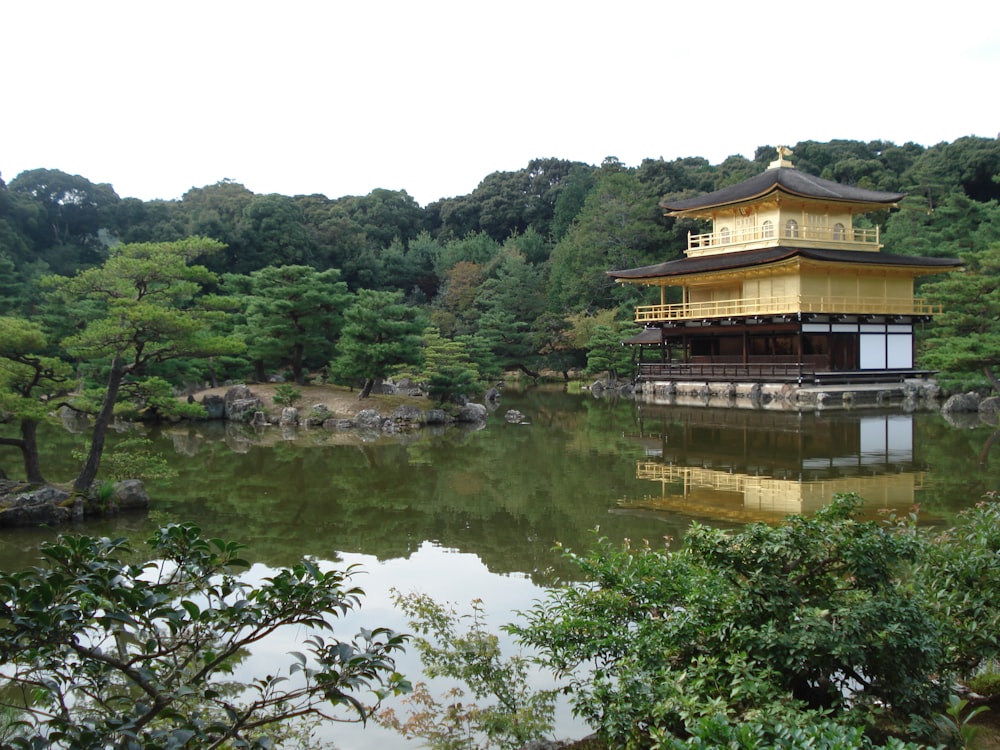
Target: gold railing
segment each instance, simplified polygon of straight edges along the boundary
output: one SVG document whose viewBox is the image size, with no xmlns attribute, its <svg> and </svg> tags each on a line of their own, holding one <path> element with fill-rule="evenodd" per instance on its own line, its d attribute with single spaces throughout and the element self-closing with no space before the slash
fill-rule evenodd
<svg viewBox="0 0 1000 750">
<path fill-rule="evenodd" d="M 660 305 L 637 306 L 635 310 L 635 322 L 642 323 L 736 317 L 748 317 L 802 313 L 831 314 L 886 315 L 917 315 L 921 316 L 941 314 L 941 305 L 931 304 L 922 299 L 914 298 L 900 298 L 841 296 L 804 297 L 798 294 L 764 298 L 748 298 Z"/>
<path fill-rule="evenodd" d="M 858 228 L 847 226 L 837 228 L 800 225 L 792 229 L 782 226 L 761 226 L 757 226 L 730 230 L 726 229 L 709 233 L 697 234 L 688 233 L 688 250 L 700 250 L 776 240 L 795 242 L 801 240 L 828 243 L 835 247 L 839 243 L 846 245 L 880 245 L 880 228 Z"/>
</svg>

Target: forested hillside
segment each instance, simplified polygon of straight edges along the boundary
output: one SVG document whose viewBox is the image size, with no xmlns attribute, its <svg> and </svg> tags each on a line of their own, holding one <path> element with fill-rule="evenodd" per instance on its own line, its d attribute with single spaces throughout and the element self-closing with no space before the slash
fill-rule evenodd
<svg viewBox="0 0 1000 750">
<path fill-rule="evenodd" d="M 45 322 L 47 275 L 67 276 L 105 263 L 116 244 L 172 242 L 196 235 L 224 243 L 224 250 L 195 260 L 217 276 L 205 289 L 231 314 L 230 325 L 248 343 L 244 355 L 213 359 L 211 374 L 200 364 L 165 374 L 170 379 L 242 378 L 286 369 L 302 380 L 310 372 L 325 370 L 338 355 L 338 335 L 347 309 L 361 303 L 362 289 L 390 294 L 368 300 L 395 300 L 416 311 L 414 322 L 437 331 L 436 346 L 460 341 L 464 358 L 482 380 L 507 369 L 565 372 L 586 366 L 588 341 L 631 329 L 631 310 L 645 290 L 612 285 L 604 271 L 680 258 L 689 231 L 706 231 L 696 223 L 663 217 L 659 200 L 714 190 L 760 172 L 775 157 L 775 147 L 761 146 L 752 160 L 733 156 L 717 166 L 698 156 L 669 161 L 650 159 L 630 168 L 609 157 L 599 166 L 551 158 L 534 160 L 519 171 L 488 174 L 473 193 L 420 206 L 405 191 L 375 190 L 366 196 L 259 195 L 230 180 L 191 189 L 178 201 L 146 201 L 118 196 L 112 186 L 52 169 L 32 169 L 0 183 L 0 315 Z M 1000 141 L 969 137 L 933 146 L 854 141 L 802 142 L 792 146 L 797 169 L 848 184 L 909 194 L 898 211 L 862 218 L 882 226 L 886 252 L 934 256 L 981 252 L 1000 241 Z M 70 333 L 66 319 L 49 323 L 53 342 Z M 275 267 L 296 267 L 278 274 Z"/>
</svg>

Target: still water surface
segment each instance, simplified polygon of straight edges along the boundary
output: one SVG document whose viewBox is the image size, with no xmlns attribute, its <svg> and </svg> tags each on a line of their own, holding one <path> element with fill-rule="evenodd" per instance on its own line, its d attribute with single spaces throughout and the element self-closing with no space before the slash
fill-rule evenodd
<svg viewBox="0 0 1000 750">
<path fill-rule="evenodd" d="M 931 413 L 859 412 L 796 413 L 655 406 L 554 390 L 507 393 L 484 429 L 423 430 L 401 437 L 366 439 L 358 433 L 271 429 L 262 431 L 205 423 L 172 427 L 149 435 L 178 471 L 176 479 L 147 485 L 154 504 L 150 514 L 85 524 L 81 532 L 145 538 L 153 527 L 175 521 L 196 521 L 208 534 L 244 542 L 258 577 L 307 555 L 336 564 L 359 564 L 362 572 L 356 582 L 367 592 L 361 612 L 337 631 L 349 636 L 361 625 L 407 628 L 390 602 L 390 590 L 420 591 L 462 607 L 475 598 L 483 599 L 492 623 L 499 627 L 544 594 L 545 585 L 574 574 L 552 550 L 555 543 L 585 551 L 597 533 L 612 540 L 678 538 L 692 521 L 730 526 L 761 520 L 773 523 L 788 513 L 815 511 L 836 492 L 858 491 L 875 514 L 880 508 L 905 514 L 917 503 L 926 522 L 945 522 L 989 491 L 1000 489 L 999 456 L 990 454 L 995 432 L 971 420 L 958 427 Z M 53 535 L 50 531 L 0 531 L 0 568 L 11 569 L 33 562 L 38 542 Z M 337 727 L 331 735 L 340 749 L 412 746 L 377 726 L 362 731 Z M 69 478 L 73 464 L 65 458 L 79 438 L 63 432 L 45 462 L 53 479 Z M 265 662 L 295 647 L 293 633 L 254 654 Z M 502 416 L 510 408 L 523 412 L 529 424 L 508 424 Z M 558 735 L 582 734 L 563 711 Z M 420 663 L 407 657 L 402 670 L 416 676 Z M 0 451 L 0 467 L 17 459 Z"/>
</svg>

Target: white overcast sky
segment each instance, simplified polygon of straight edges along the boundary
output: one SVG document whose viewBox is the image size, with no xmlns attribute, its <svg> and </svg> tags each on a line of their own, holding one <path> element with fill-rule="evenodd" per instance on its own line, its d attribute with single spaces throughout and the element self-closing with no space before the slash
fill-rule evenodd
<svg viewBox="0 0 1000 750">
<path fill-rule="evenodd" d="M 176 199 L 189 189 L 229 178 L 257 193 L 363 195 L 378 187 L 406 191 L 422 204 L 471 192 L 490 172 L 518 170 L 539 156 L 599 163 L 608 155 L 634 167 L 645 158 L 703 156 L 715 165 L 734 153 L 752 157 L 757 146 L 841 138 L 934 144 L 970 135 L 995 138 L 1000 130 L 1000 6 L 986 0 L 952 0 L 946 3 L 882 0 L 823 3 L 800 0 L 683 0 L 507 0 L 503 2 L 432 0 L 122 0 L 7 0 L 0 5 L 0 46 L 5 64 L 0 93 L 0 176 L 8 182 L 24 169 L 51 168 L 112 184 L 121 197 Z"/>
</svg>

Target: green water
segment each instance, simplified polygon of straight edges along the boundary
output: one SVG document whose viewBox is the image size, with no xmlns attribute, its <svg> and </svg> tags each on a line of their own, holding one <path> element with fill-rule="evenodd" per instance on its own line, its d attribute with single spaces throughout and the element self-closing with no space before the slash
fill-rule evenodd
<svg viewBox="0 0 1000 750">
<path fill-rule="evenodd" d="M 787 512 L 810 512 L 834 492 L 858 486 L 876 509 L 905 513 L 917 502 L 927 522 L 944 522 L 987 492 L 1000 489 L 999 455 L 990 455 L 994 431 L 974 422 L 955 427 L 933 413 L 866 412 L 809 414 L 659 407 L 554 390 L 507 393 L 483 429 L 425 429 L 391 439 L 316 430 L 252 429 L 206 423 L 175 426 L 148 434 L 179 474 L 168 482 L 150 482 L 151 513 L 86 523 L 74 531 L 145 538 L 153 527 L 169 521 L 194 521 L 210 534 L 246 543 L 256 576 L 309 555 L 328 561 L 359 564 L 363 572 L 357 582 L 367 593 L 361 614 L 344 624 L 345 634 L 357 625 L 407 628 L 390 604 L 390 590 L 421 591 L 460 605 L 481 597 L 495 625 L 508 621 L 544 592 L 544 585 L 573 573 L 552 549 L 557 542 L 579 551 L 588 548 L 596 531 L 612 540 L 679 538 L 691 521 L 732 525 L 752 520 L 777 521 Z M 13 569 L 34 562 L 37 543 L 54 535 L 51 530 L 0 530 L 0 568 Z M 59 429 L 45 433 L 45 470 L 53 481 L 70 479 L 74 466 L 69 453 L 82 439 Z M 332 736 L 340 749 L 410 746 L 384 730 L 334 728 Z M 266 664 L 296 646 L 278 639 L 254 657 Z M 0 465 L 11 475 L 20 474 L 15 451 L 0 447 Z M 503 417 L 508 408 L 522 411 L 529 424 L 508 424 Z M 559 734 L 581 734 L 563 712 Z M 411 660 L 403 665 L 410 675 L 420 667 Z"/>
</svg>

